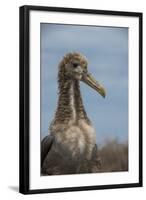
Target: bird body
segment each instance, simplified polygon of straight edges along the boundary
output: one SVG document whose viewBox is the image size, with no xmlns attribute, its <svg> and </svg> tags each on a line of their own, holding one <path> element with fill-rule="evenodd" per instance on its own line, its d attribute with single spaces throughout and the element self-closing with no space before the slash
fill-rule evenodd
<svg viewBox="0 0 146 200">
<path fill-rule="evenodd" d="M 42 149 L 42 165 L 41 170 L 42 174 L 47 175 L 63 174 L 80 173 L 85 173 L 92 172 L 98 169 L 97 149 L 95 131 L 89 119 L 85 110 L 81 96 L 79 81 L 82 80 L 95 89 L 99 89 L 99 92 L 104 96 L 105 94 L 103 88 L 97 84 L 91 75 L 87 74 L 87 61 L 85 57 L 78 53 L 69 53 L 64 57 L 59 66 L 58 80 L 59 86 L 59 93 L 58 104 L 56 112 L 53 120 L 50 126 L 50 134 L 42 141 L 41 148 L 46 150 L 44 152 Z M 99 86 L 102 88 L 95 88 Z"/>
</svg>

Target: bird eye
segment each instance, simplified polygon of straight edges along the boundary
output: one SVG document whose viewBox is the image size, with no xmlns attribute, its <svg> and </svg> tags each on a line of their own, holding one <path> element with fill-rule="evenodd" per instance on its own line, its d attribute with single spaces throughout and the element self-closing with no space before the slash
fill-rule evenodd
<svg viewBox="0 0 146 200">
<path fill-rule="evenodd" d="M 78 63 L 73 63 L 73 67 L 76 68 L 78 67 Z"/>
</svg>

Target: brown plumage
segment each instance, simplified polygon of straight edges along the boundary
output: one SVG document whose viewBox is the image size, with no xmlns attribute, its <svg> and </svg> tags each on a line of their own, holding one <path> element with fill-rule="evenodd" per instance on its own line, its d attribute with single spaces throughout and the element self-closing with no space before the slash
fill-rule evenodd
<svg viewBox="0 0 146 200">
<path fill-rule="evenodd" d="M 97 172 L 99 168 L 100 163 L 98 159 L 95 132 L 84 108 L 83 102 L 81 97 L 80 86 L 79 82 L 82 81 L 86 83 L 101 94 L 105 98 L 105 91 L 103 87 L 88 73 L 87 66 L 87 59 L 82 55 L 78 53 L 67 53 L 59 64 L 58 80 L 59 90 L 59 95 L 57 108 L 54 119 L 50 126 L 50 135 L 46 136 L 41 145 L 41 170 L 42 174 L 46 175 L 65 174 L 84 173 Z"/>
</svg>

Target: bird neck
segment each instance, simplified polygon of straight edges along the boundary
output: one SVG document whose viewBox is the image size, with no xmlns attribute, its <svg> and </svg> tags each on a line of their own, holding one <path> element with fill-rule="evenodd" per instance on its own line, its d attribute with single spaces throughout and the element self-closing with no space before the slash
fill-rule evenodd
<svg viewBox="0 0 146 200">
<path fill-rule="evenodd" d="M 86 112 L 84 108 L 82 99 L 80 89 L 79 81 L 77 80 L 70 79 L 69 77 L 68 77 L 63 76 L 59 77 L 59 93 L 58 106 L 55 115 L 54 124 L 58 123 L 62 123 L 65 124 L 70 122 L 75 123 L 79 123 L 77 122 L 81 119 L 83 119 L 89 124 L 90 122 L 87 116 Z"/>
</svg>

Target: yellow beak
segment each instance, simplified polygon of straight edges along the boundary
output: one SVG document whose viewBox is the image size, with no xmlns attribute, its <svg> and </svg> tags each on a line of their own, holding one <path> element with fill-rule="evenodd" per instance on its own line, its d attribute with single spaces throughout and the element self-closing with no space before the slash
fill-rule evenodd
<svg viewBox="0 0 146 200">
<path fill-rule="evenodd" d="M 105 89 L 100 83 L 96 81 L 92 75 L 88 73 L 85 73 L 82 78 L 83 83 L 84 82 L 98 92 L 101 96 L 105 98 L 106 94 Z"/>
</svg>

